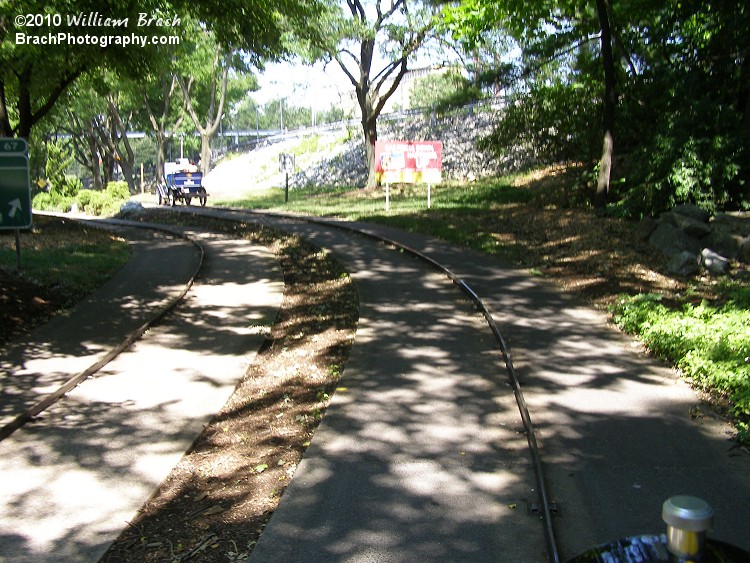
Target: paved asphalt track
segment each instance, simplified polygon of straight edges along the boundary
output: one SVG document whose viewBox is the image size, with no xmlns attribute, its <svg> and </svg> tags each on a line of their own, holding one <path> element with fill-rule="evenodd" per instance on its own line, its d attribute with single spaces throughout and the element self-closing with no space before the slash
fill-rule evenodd
<svg viewBox="0 0 750 563">
<path fill-rule="evenodd" d="M 540 519 L 526 508 L 536 497 L 526 442 L 501 357 L 482 318 L 445 277 L 404 253 L 336 228 L 257 216 L 253 219 L 296 233 L 331 251 L 353 276 L 360 299 L 360 322 L 351 355 L 335 397 L 278 508 L 251 556 L 254 561 L 314 562 L 319 561 L 545 561 Z M 560 506 L 554 524 L 563 560 L 594 545 L 629 535 L 662 532 L 661 503 L 672 494 L 692 494 L 706 499 L 716 510 L 714 537 L 750 549 L 750 457 L 727 440 L 726 427 L 709 417 L 690 418 L 700 401 L 662 365 L 637 353 L 626 339 L 607 326 L 602 315 L 566 297 L 538 279 L 504 266 L 494 259 L 427 238 L 373 225 L 360 225 L 430 254 L 466 280 L 487 303 L 509 344 L 537 430 L 552 497 Z M 149 404 L 121 396 L 133 385 L 118 383 L 117 373 L 144 374 L 143 381 L 154 380 L 153 366 L 181 365 L 187 328 L 151 333 L 112 368 L 112 385 L 104 385 L 110 373 L 78 388 L 65 402 L 77 406 L 74 411 L 56 410 L 0 444 L 0 472 L 11 477 L 0 492 L 0 559 L 9 545 L 41 556 L 27 561 L 86 561 L 112 537 L 100 529 L 99 506 L 119 482 L 137 507 L 181 453 L 178 440 L 198 433 L 184 420 L 198 405 L 173 409 L 171 399 L 158 399 Z M 206 309 L 197 306 L 174 319 L 191 326 L 236 313 L 234 304 L 225 300 Z M 129 426 L 134 418 L 160 421 L 167 416 L 179 422 L 174 435 L 163 439 L 152 426 L 139 433 Z M 207 285 L 207 294 L 220 293 L 223 276 L 244 263 L 250 248 L 232 248 L 231 265 Z M 67 530 L 52 532 L 54 520 L 65 518 L 67 504 L 84 491 L 91 502 L 71 513 Z M 259 283 L 274 282 L 272 261 L 259 257 L 251 278 Z M 183 376 L 180 384 L 205 382 L 208 377 L 189 363 L 174 371 Z M 248 303 L 245 310 L 267 317 L 273 306 Z M 212 354 L 219 337 L 201 345 L 201 355 Z M 162 461 L 163 468 L 152 471 L 145 460 Z M 189 209 L 195 213 L 221 214 L 220 209 Z M 96 473 L 103 460 L 110 470 L 105 476 Z M 128 514 L 112 511 L 123 522 Z"/>
<path fill-rule="evenodd" d="M 0 443 L 0 562 L 96 562 L 172 469 L 203 428 L 227 401 L 264 339 L 263 331 L 252 328 L 273 324 L 283 294 L 282 272 L 269 250 L 228 236 L 190 233 L 204 248 L 205 256 L 200 275 L 181 304 L 146 333 L 133 346 L 34 420 Z M 133 258 L 111 281 L 69 313 L 18 342 L 12 357 L 3 353 L 2 396 L 4 413 L 9 415 L 30 404 L 70 376 L 94 363 L 105 349 L 121 341 L 167 303 L 191 277 L 199 260 L 194 245 L 159 232 L 119 227 L 134 248 Z"/>
<path fill-rule="evenodd" d="M 359 330 L 342 382 L 348 390 L 337 395 L 297 473 L 252 555 L 254 561 L 544 561 L 541 528 L 525 510 L 525 500 L 536 500 L 510 403 L 498 351 L 486 340 L 470 313 L 436 275 L 413 259 L 345 231 L 292 221 L 257 217 L 259 221 L 298 233 L 335 253 L 355 279 L 362 303 Z M 664 532 L 660 505 L 669 497 L 680 493 L 701 497 L 712 505 L 716 514 L 712 537 L 750 550 L 750 455 L 728 439 L 728 430 L 665 365 L 638 352 L 631 341 L 607 325 L 604 315 L 565 295 L 542 280 L 503 265 L 496 259 L 424 237 L 376 225 L 357 225 L 367 231 L 399 241 L 436 259 L 470 284 L 488 306 L 507 340 L 537 432 L 551 497 L 559 506 L 554 524 L 563 561 L 593 546 L 627 536 Z"/>
</svg>

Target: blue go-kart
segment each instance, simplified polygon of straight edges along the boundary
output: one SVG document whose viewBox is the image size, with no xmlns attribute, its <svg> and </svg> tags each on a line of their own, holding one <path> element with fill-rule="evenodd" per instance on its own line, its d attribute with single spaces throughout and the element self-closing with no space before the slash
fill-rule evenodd
<svg viewBox="0 0 750 563">
<path fill-rule="evenodd" d="M 159 205 L 166 204 L 173 206 L 180 200 L 184 201 L 186 205 L 190 205 L 194 198 L 198 200 L 201 206 L 205 206 L 208 194 L 202 184 L 202 173 L 198 172 L 175 172 L 166 174 L 164 183 L 157 186 L 157 197 Z"/>
</svg>

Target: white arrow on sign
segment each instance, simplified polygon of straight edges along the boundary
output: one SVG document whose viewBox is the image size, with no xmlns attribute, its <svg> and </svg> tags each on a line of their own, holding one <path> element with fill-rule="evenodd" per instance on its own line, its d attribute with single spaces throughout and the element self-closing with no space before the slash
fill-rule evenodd
<svg viewBox="0 0 750 563">
<path fill-rule="evenodd" d="M 14 218 L 17 212 L 21 210 L 22 206 L 20 200 L 17 198 L 9 202 L 10 208 L 11 208 L 9 214 L 8 214 L 10 218 Z"/>
</svg>

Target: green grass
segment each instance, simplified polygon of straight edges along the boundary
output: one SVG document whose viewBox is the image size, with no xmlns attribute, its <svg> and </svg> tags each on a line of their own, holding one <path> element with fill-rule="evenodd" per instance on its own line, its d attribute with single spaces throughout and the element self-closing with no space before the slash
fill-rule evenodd
<svg viewBox="0 0 750 563">
<path fill-rule="evenodd" d="M 677 307 L 669 307 L 663 304 L 660 296 L 651 294 L 623 298 L 613 308 L 614 320 L 624 331 L 638 336 L 652 352 L 678 367 L 693 384 L 719 398 L 728 398 L 732 406 L 732 414 L 736 417 L 740 441 L 750 445 L 750 288 L 733 283 L 724 285 L 725 300 L 721 303 L 712 304 L 704 301 L 700 304 L 684 303 Z"/>
<path fill-rule="evenodd" d="M 86 294 L 100 286 L 126 263 L 130 255 L 130 250 L 126 243 L 114 241 L 113 242 L 72 247 L 57 248 L 46 250 L 32 250 L 22 253 L 23 272 L 46 285 L 59 285 L 67 292 Z M 8 259 L 4 255 L 3 262 Z"/>
<path fill-rule="evenodd" d="M 126 263 L 130 256 L 130 247 L 125 241 L 113 237 L 108 233 L 94 229 L 87 229 L 77 224 L 54 219 L 36 218 L 33 231 L 21 234 L 21 270 L 24 276 L 42 285 L 54 287 L 64 295 L 66 303 L 72 304 L 98 287 L 106 281 Z M 15 269 L 16 265 L 15 245 L 6 236 L 0 245 L 0 265 L 8 269 Z"/>
<path fill-rule="evenodd" d="M 497 241 L 482 228 L 493 220 L 493 211 L 500 207 L 526 203 L 534 197 L 529 189 L 512 186 L 513 177 L 485 180 L 469 184 L 446 183 L 431 187 L 431 208 L 427 209 L 427 186 L 395 186 L 390 188 L 390 209 L 385 211 L 385 187 L 374 190 L 357 190 L 334 188 L 299 188 L 290 190 L 288 205 L 284 201 L 284 190 L 277 188 L 257 192 L 238 200 L 216 200 L 216 204 L 255 209 L 293 212 L 317 216 L 328 216 L 386 224 L 406 230 L 439 237 L 446 240 L 491 253 L 497 251 Z"/>
</svg>

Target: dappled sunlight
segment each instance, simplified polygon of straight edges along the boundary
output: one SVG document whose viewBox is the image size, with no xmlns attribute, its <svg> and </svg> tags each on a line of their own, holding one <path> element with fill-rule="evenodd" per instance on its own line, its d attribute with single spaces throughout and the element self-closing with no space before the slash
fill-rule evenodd
<svg viewBox="0 0 750 563">
<path fill-rule="evenodd" d="M 297 540 L 301 536 L 333 558 L 349 553 L 377 553 L 379 557 L 403 558 L 484 559 L 491 553 L 506 553 L 512 559 L 542 558 L 543 549 L 537 521 L 507 506 L 526 506 L 526 499 L 533 496 L 533 478 L 528 469 L 524 435 L 516 430 L 522 424 L 512 395 L 503 383 L 506 377 L 493 340 L 482 317 L 445 276 L 427 270 L 414 259 L 383 247 L 364 249 L 365 242 L 342 234 L 315 232 L 316 240 L 344 260 L 361 297 L 360 318 L 354 347 L 335 396 L 278 509 L 253 555 L 260 560 L 274 552 L 274 557 L 304 559 L 305 547 Z M 438 540 L 433 534 L 434 529 L 444 530 L 447 536 Z M 302 224 L 294 230 L 308 230 Z"/>
<path fill-rule="evenodd" d="M 6 346 L 0 362 L 0 384 L 2 395 L 0 403 L 0 422 L 6 424 L 45 395 L 55 390 L 72 376 L 82 372 L 103 358 L 106 353 L 120 343 L 123 334 L 135 331 L 149 320 L 172 299 L 176 297 L 194 271 L 198 263 L 194 248 L 187 242 L 158 233 L 137 230 L 134 234 L 134 259 L 105 284 L 101 291 L 96 292 L 77 305 L 71 313 L 54 319 L 37 329 L 31 337 L 24 337 Z M 77 323 L 75 332 L 67 328 L 69 315 L 79 315 L 89 319 L 84 323 Z M 175 265 L 172 269 L 152 268 L 151 266 L 165 262 Z M 125 311 L 113 318 L 107 311 Z M 134 295 L 132 287 L 137 287 L 139 291 Z"/>
<path fill-rule="evenodd" d="M 0 532 L 6 539 L 14 535 L 13 543 L 3 542 L 3 556 L 9 550 L 48 561 L 50 553 L 61 560 L 96 560 L 175 466 L 207 422 L 222 408 L 247 370 L 248 365 L 265 339 L 265 333 L 248 327 L 271 326 L 281 303 L 283 286 L 280 269 L 268 251 L 245 241 L 233 242 L 227 256 L 219 258 L 225 241 L 220 236 L 200 235 L 212 262 L 193 286 L 186 300 L 148 331 L 147 335 L 21 430 L 0 443 L 0 448 L 9 455 L 0 456 L 0 470 L 5 475 L 23 474 L 23 479 L 6 479 L 0 489 L 0 506 L 4 515 Z M 19 371 L 6 375 L 4 392 L 24 381 L 24 402 L 36 400 L 39 392 L 50 388 L 96 361 L 90 355 L 81 357 L 79 366 L 60 361 L 66 344 L 56 342 L 52 334 L 49 346 L 27 349 L 18 364 L 45 374 L 19 379 Z M 127 324 L 108 331 L 96 325 L 79 345 L 78 353 L 112 333 L 120 339 Z M 180 268 L 192 263 L 193 246 L 182 243 L 189 251 L 185 259 L 176 261 L 171 275 L 184 275 Z M 142 289 L 157 294 L 172 284 L 157 283 Z M 144 321 L 128 314 L 126 306 L 124 318 L 138 326 Z M 101 318 L 104 327 L 124 320 Z M 57 371 L 46 369 L 42 362 L 54 361 Z M 151 258 L 166 260 L 157 250 Z M 136 261 L 129 271 L 144 265 Z M 20 396 L 13 407 L 22 407 Z M 122 306 L 130 299 L 126 293 Z"/>
<path fill-rule="evenodd" d="M 141 425 L 121 425 L 117 405 L 65 399 L 75 404 L 75 411 L 85 419 L 72 421 L 61 419 L 57 412 L 47 413 L 42 421 L 5 440 L 0 446 L 4 453 L 0 458 L 0 470 L 6 478 L 0 488 L 0 502 L 3 508 L 2 534 L 14 530 L 23 531 L 26 557 L 36 553 L 41 561 L 48 553 L 56 553 L 59 559 L 88 559 L 83 553 L 104 541 L 133 516 L 133 504 L 138 505 L 147 498 L 183 453 L 186 434 L 169 435 L 164 432 L 164 423 L 170 418 L 164 405 L 149 406 L 147 411 L 131 408 L 131 416 L 143 423 L 143 416 L 156 418 L 150 430 Z M 122 481 L 123 474 L 130 474 L 132 478 Z M 117 487 L 113 487 L 113 479 L 117 479 Z"/>
</svg>

